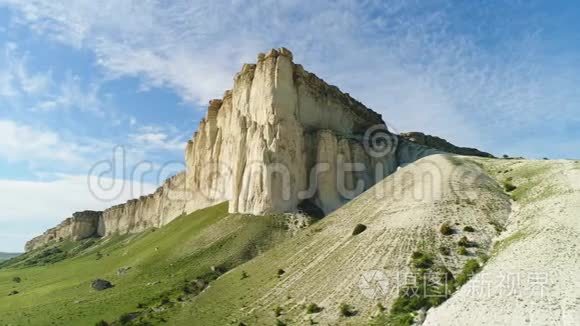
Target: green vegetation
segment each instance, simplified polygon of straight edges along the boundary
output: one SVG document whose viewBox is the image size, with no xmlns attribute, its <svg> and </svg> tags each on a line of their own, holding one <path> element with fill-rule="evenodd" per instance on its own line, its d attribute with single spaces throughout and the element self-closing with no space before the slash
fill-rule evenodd
<svg viewBox="0 0 580 326">
<path fill-rule="evenodd" d="M 509 181 L 505 181 L 503 185 L 506 192 L 511 192 L 517 189 L 518 188 Z"/>
<path fill-rule="evenodd" d="M 457 252 L 458 254 L 463 255 L 468 255 L 469 253 L 465 247 L 461 246 L 459 248 L 458 246 Z"/>
<path fill-rule="evenodd" d="M 316 304 L 315 303 L 311 303 L 307 306 L 306 311 L 309 314 L 318 313 L 322 311 L 323 309 Z"/>
<path fill-rule="evenodd" d="M 8 253 L 0 252 L 0 262 L 10 259 L 12 259 L 20 255 L 19 253 Z"/>
<path fill-rule="evenodd" d="M 440 230 L 441 234 L 446 235 L 452 235 L 454 232 L 453 228 L 452 228 L 448 222 L 446 222 L 441 225 Z"/>
<path fill-rule="evenodd" d="M 463 229 L 463 231 L 468 232 L 475 232 L 475 229 L 473 227 L 469 226 L 465 226 Z"/>
<path fill-rule="evenodd" d="M 21 278 L 18 295 L 0 296 L 0 307 L 2 323 L 13 324 L 49 325 L 55 321 L 64 325 L 94 325 L 101 320 L 113 324 L 119 324 L 130 315 L 132 324 L 160 324 L 166 319 L 179 301 L 190 300 L 217 278 L 222 278 L 224 270 L 229 270 L 264 252 L 287 237 L 286 223 L 277 216 L 247 216 L 227 213 L 227 204 L 221 204 L 179 218 L 155 232 L 146 231 L 141 233 L 72 243 L 65 241 L 33 251 L 1 263 L 0 276 L 0 293 L 9 293 L 13 290 L 15 277 Z M 103 291 L 91 290 L 91 281 L 100 278 L 111 281 L 116 287 Z M 130 266 L 132 272 L 117 276 L 117 270 Z M 239 280 L 241 274 L 237 273 L 235 277 Z"/>
<path fill-rule="evenodd" d="M 461 247 L 476 247 L 478 246 L 476 242 L 470 241 L 466 236 L 462 236 L 464 237 L 461 237 L 457 244 Z"/>
<path fill-rule="evenodd" d="M 418 251 L 414 251 L 412 255 L 412 263 L 415 268 L 426 269 L 430 268 L 433 264 L 433 258 L 430 254 Z"/>
<path fill-rule="evenodd" d="M 455 277 L 457 287 L 458 286 L 461 286 L 465 284 L 474 274 L 480 271 L 481 267 L 478 262 L 478 261 L 474 259 L 469 259 L 466 263 L 463 268 L 461 273 L 457 275 L 456 279 Z"/>
<path fill-rule="evenodd" d="M 448 256 L 452 253 L 451 252 L 450 248 L 444 246 L 440 246 L 439 248 L 439 252 L 443 255 Z"/>
<path fill-rule="evenodd" d="M 351 317 L 356 315 L 357 313 L 357 312 L 354 307 L 346 303 L 341 303 L 339 307 L 339 312 L 340 316 L 347 317 Z"/>
<path fill-rule="evenodd" d="M 475 259 L 470 259 L 465 264 L 460 274 L 455 277 L 445 266 L 439 266 L 437 270 L 440 276 L 439 283 L 436 283 L 426 278 L 424 273 L 419 273 L 414 284 L 405 286 L 400 292 L 393 305 L 388 315 L 381 314 L 373 320 L 372 325 L 387 325 L 408 326 L 413 324 L 416 312 L 422 309 L 427 310 L 432 307 L 438 306 L 448 299 L 459 287 L 463 285 L 476 273 L 482 268 Z"/>
<path fill-rule="evenodd" d="M 357 224 L 354 229 L 352 233 L 353 236 L 357 235 L 365 231 L 368 228 L 365 225 L 361 224 Z"/>
</svg>

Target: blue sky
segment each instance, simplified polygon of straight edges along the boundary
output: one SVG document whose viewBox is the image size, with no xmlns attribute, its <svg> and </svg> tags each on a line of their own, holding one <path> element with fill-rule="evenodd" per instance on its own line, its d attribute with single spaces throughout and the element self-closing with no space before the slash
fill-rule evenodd
<svg viewBox="0 0 580 326">
<path fill-rule="evenodd" d="M 108 1 L 0 0 L 0 251 L 21 251 L 26 240 L 81 209 L 102 209 L 154 189 L 167 176 L 183 168 L 183 145 L 195 130 L 209 99 L 220 97 L 244 62 L 255 62 L 256 53 L 284 45 L 292 50 L 296 61 L 380 113 L 395 131 L 419 130 L 446 138 L 459 145 L 472 146 L 500 155 L 504 153 L 539 158 L 580 158 L 580 4 L 570 1 L 422 1 L 310 1 L 308 7 L 299 1 Z M 128 181 L 133 186 L 106 200 L 95 199 L 87 188 L 87 173 L 97 162 L 110 161 L 114 150 L 122 147 L 128 171 L 137 166 L 145 177 Z M 111 180 L 129 179 L 128 175 L 111 176 Z"/>
</svg>

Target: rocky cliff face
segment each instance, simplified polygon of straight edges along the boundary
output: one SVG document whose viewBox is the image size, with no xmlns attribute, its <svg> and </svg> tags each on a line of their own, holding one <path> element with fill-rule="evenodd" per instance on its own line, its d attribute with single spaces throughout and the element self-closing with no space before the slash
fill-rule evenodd
<svg viewBox="0 0 580 326">
<path fill-rule="evenodd" d="M 423 133 L 419 132 L 409 132 L 407 133 L 401 133 L 400 137 L 412 142 L 439 150 L 444 152 L 461 155 L 472 156 L 488 157 L 493 158 L 494 156 L 492 154 L 480 151 L 474 148 L 460 147 L 454 145 L 441 138 L 435 136 L 427 135 Z"/>
<path fill-rule="evenodd" d="M 32 250 L 54 241 L 61 241 L 65 239 L 69 239 L 75 241 L 91 237 L 97 235 L 97 229 L 103 212 L 91 211 L 75 212 L 73 216 L 66 219 L 55 227 L 48 230 L 41 235 L 27 242 L 25 247 L 26 251 Z"/>
<path fill-rule="evenodd" d="M 358 193 L 374 184 L 375 174 L 388 175 L 397 167 L 393 151 L 379 157 L 373 157 L 364 150 L 363 138 L 366 131 L 374 125 L 384 125 L 380 116 L 349 96 L 293 63 L 291 53 L 284 48 L 259 55 L 257 64 L 247 64 L 235 78 L 233 89 L 225 93 L 222 99 L 211 101 L 206 116 L 186 148 L 187 187 L 192 197 L 185 206 L 188 212 L 225 200 L 230 200 L 230 211 L 258 214 L 295 210 L 301 201 L 308 200 L 314 203 L 327 213 L 337 208 L 350 199 L 338 193 L 337 187 L 341 185 L 355 185 L 357 180 L 365 181 Z M 339 158 L 348 163 L 357 163 L 361 165 L 358 174 L 345 173 L 337 178 L 343 168 L 338 162 Z M 381 164 L 381 171 L 374 171 L 377 163 Z"/>
<path fill-rule="evenodd" d="M 138 232 L 148 228 L 165 225 L 183 213 L 187 213 L 228 200 L 230 212 L 261 214 L 296 211 L 303 208 L 328 214 L 372 186 L 402 165 L 438 151 L 399 138 L 388 131 L 380 115 L 293 62 L 292 52 L 283 48 L 258 55 L 257 64 L 246 64 L 235 77 L 233 88 L 225 92 L 223 98 L 210 101 L 206 117 L 200 123 L 193 137 L 187 144 L 185 152 L 186 170 L 167 181 L 154 193 L 108 209 L 83 222 L 69 219 L 26 244 L 29 250 L 58 239 L 80 239 L 92 236 L 108 236 L 112 234 Z"/>
<path fill-rule="evenodd" d="M 97 233 L 100 236 L 108 236 L 116 233 L 120 234 L 144 231 L 147 228 L 163 226 L 182 214 L 185 208 L 185 172 L 181 172 L 165 181 L 166 182 L 152 194 L 128 201 L 127 203 L 115 206 L 105 210 L 99 223 Z"/>
</svg>

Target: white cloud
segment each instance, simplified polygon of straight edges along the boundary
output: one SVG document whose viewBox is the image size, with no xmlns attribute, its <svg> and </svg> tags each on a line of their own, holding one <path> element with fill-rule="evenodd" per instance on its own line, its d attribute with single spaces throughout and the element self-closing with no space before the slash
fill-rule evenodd
<svg viewBox="0 0 580 326">
<path fill-rule="evenodd" d="M 96 1 L 0 0 L 18 13 L 17 20 L 39 33 L 78 48 L 87 48 L 94 52 L 101 67 L 112 77 L 135 76 L 143 79 L 143 88 L 165 86 L 174 89 L 186 102 L 203 103 L 232 86 L 231 78 L 244 62 L 254 62 L 256 53 L 272 47 L 288 46 L 295 52 L 296 60 L 381 113 L 400 130 L 416 129 L 442 135 L 462 145 L 492 145 L 511 135 L 513 128 L 536 128 L 548 119 L 552 124 L 575 118 L 580 95 L 577 91 L 580 77 L 559 62 L 578 62 L 577 54 L 568 60 L 562 60 L 563 52 L 549 58 L 545 56 L 541 22 L 527 12 L 534 7 L 525 3 L 496 5 L 466 2 L 461 7 L 444 0 L 433 2 L 399 1 L 317 1 L 305 6 L 300 1 L 190 1 L 180 0 L 160 3 L 156 1 Z"/>
<path fill-rule="evenodd" d="M 29 63 L 30 57 L 28 53 L 24 53 L 13 43 L 8 43 L 4 45 L 3 54 L 0 58 L 0 95 L 5 106 L 19 110 L 44 111 L 52 111 L 61 110 L 65 111 L 78 110 L 103 115 L 107 98 L 102 96 L 100 83 L 94 82 L 85 85 L 80 77 L 69 72 L 65 72 L 64 76 L 61 80 L 56 80 L 51 70 L 43 71 L 32 71 Z"/>
<path fill-rule="evenodd" d="M 64 80 L 59 82 L 54 94 L 48 94 L 44 99 L 39 101 L 32 109 L 39 111 L 72 110 L 74 109 L 84 111 L 102 114 L 104 105 L 101 100 L 100 94 L 100 84 L 94 83 L 85 88 L 81 84 L 80 78 L 69 73 L 65 76 Z"/>
<path fill-rule="evenodd" d="M 183 141 L 178 138 L 170 138 L 166 133 L 160 132 L 144 132 L 146 133 L 134 134 L 129 135 L 130 140 L 132 140 L 136 146 L 147 149 L 162 150 L 184 150 L 185 146 Z"/>
<path fill-rule="evenodd" d="M 50 88 L 52 81 L 51 71 L 47 71 L 42 73 L 33 73 L 28 70 L 27 56 L 19 53 L 16 45 L 12 43 L 7 43 L 4 47 L 3 55 L 0 59 L 1 66 L 0 69 L 0 95 L 4 97 L 13 98 L 11 97 L 37 95 L 45 92 Z"/>
<path fill-rule="evenodd" d="M 0 157 L 10 161 L 26 161 L 30 162 L 39 161 L 48 161 L 69 164 L 78 164 L 85 161 L 81 154 L 87 151 L 88 149 L 73 143 L 70 143 L 62 139 L 60 135 L 50 130 L 41 130 L 32 126 L 18 123 L 11 120 L 0 120 Z"/>
<path fill-rule="evenodd" d="M 120 191 L 112 196 L 106 196 L 109 200 L 102 200 L 105 196 L 93 193 L 90 186 L 86 175 L 61 175 L 54 181 L 32 181 L 0 180 L 0 193 L 4 194 L 0 198 L 0 206 L 3 210 L 0 214 L 0 220 L 21 220 L 36 219 L 40 217 L 50 219 L 56 223 L 69 216 L 75 211 L 90 210 L 102 210 L 116 204 L 122 203 L 130 199 L 151 193 L 156 189 L 156 185 L 134 181 L 124 181 L 119 179 L 106 178 L 100 182 L 119 184 L 123 183 L 124 187 L 117 187 Z"/>
</svg>

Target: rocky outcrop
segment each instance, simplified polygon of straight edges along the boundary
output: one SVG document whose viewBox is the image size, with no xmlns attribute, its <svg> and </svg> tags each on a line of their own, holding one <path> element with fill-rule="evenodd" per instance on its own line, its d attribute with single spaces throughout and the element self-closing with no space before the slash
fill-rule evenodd
<svg viewBox="0 0 580 326">
<path fill-rule="evenodd" d="M 330 213 L 395 171 L 398 167 L 439 151 L 400 138 L 389 132 L 380 115 L 293 62 L 292 53 L 285 48 L 258 55 L 257 64 L 246 64 L 234 79 L 233 88 L 225 92 L 222 98 L 210 101 L 207 112 L 185 150 L 186 170 L 168 180 L 152 194 L 94 213 L 94 218 L 80 222 L 73 217 L 29 242 L 26 248 L 30 250 L 59 239 L 81 239 L 94 236 L 130 233 L 165 225 L 180 215 L 229 200 L 229 212 L 236 213 L 264 214 L 305 210 L 319 215 Z"/>
<path fill-rule="evenodd" d="M 99 223 L 97 234 L 100 236 L 108 236 L 114 234 L 121 234 L 139 232 L 152 227 L 160 227 L 170 222 L 184 212 L 186 200 L 185 183 L 185 172 L 181 172 L 165 181 L 163 185 L 152 194 L 128 201 L 127 203 L 115 206 L 105 210 Z"/>
<path fill-rule="evenodd" d="M 439 150 L 444 152 L 461 155 L 487 157 L 491 158 L 495 157 L 492 154 L 480 151 L 474 148 L 460 147 L 456 146 L 441 138 L 435 136 L 427 135 L 423 133 L 419 132 L 410 132 L 406 133 L 401 133 L 400 137 L 412 142 Z"/>
<path fill-rule="evenodd" d="M 66 219 L 55 227 L 48 230 L 43 234 L 27 242 L 25 246 L 26 251 L 33 250 L 53 242 L 68 240 L 76 241 L 88 238 L 137 232 L 153 227 L 159 227 L 168 223 L 183 213 L 185 208 L 185 171 L 166 180 L 153 194 L 129 201 L 124 204 L 114 206 L 102 212 L 98 211 L 87 211 L 74 213 L 72 217 Z"/>
<path fill-rule="evenodd" d="M 85 211 L 74 213 L 72 217 L 66 219 L 55 227 L 48 230 L 40 236 L 34 238 L 26 243 L 25 247 L 26 251 L 29 251 L 43 246 L 54 241 L 71 240 L 75 241 L 80 240 L 98 235 L 97 232 L 102 213 L 97 211 Z"/>
<path fill-rule="evenodd" d="M 380 116 L 334 86 L 330 86 L 292 61 L 292 54 L 285 48 L 258 55 L 257 64 L 248 64 L 235 76 L 233 89 L 225 92 L 222 99 L 210 101 L 208 112 L 186 149 L 187 182 L 186 186 L 191 197 L 186 206 L 187 213 L 226 200 L 230 202 L 229 211 L 258 214 L 293 211 L 305 200 L 315 203 L 326 213 L 330 212 L 374 184 L 375 174 L 386 175 L 397 169 L 394 150 L 375 158 L 364 150 L 365 133 L 373 126 L 381 125 L 384 132 L 388 133 Z M 357 174 L 345 169 L 344 163 L 358 163 Z M 347 188 L 357 184 L 357 180 L 363 183 L 358 189 Z M 379 163 L 382 170 L 377 172 L 373 163 Z"/>
</svg>

